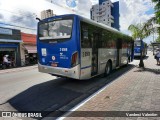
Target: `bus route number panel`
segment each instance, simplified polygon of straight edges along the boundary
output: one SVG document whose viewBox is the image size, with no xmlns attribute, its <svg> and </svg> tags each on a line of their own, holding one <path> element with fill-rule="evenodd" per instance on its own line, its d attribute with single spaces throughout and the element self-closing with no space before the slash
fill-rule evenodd
<svg viewBox="0 0 160 120">
<path fill-rule="evenodd" d="M 60 59 L 68 59 L 68 58 L 65 53 L 68 52 L 68 48 L 61 48 L 59 49 L 60 53 Z"/>
<path fill-rule="evenodd" d="M 92 54 L 92 49 L 90 48 L 84 48 L 86 49 L 81 49 L 81 67 L 91 66 L 91 61 L 92 56 L 91 52 Z"/>
</svg>

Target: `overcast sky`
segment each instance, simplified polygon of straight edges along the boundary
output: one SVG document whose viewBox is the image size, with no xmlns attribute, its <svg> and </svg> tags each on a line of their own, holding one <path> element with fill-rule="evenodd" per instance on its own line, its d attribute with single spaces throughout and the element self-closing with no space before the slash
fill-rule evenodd
<svg viewBox="0 0 160 120">
<path fill-rule="evenodd" d="M 64 14 L 74 13 L 75 12 L 80 14 L 88 18 L 90 18 L 90 9 L 93 4 L 97 4 L 99 0 L 0 0 L 0 25 L 1 27 L 5 26 L 5 25 L 1 23 L 10 24 L 21 26 L 29 28 L 36 29 L 37 25 L 37 21 L 35 19 L 36 16 L 40 17 L 40 13 L 42 10 L 51 9 L 53 10 L 55 14 L 59 15 Z M 154 15 L 154 6 L 151 1 L 152 0 L 119 0 L 120 1 L 120 28 L 121 32 L 128 34 L 130 34 L 127 29 L 130 24 L 141 23 L 143 23 Z M 23 32 L 34 33 L 36 33 L 35 30 L 26 29 L 22 29 Z M 152 36 L 146 40 L 149 43 L 153 38 Z M 119 1 L 117 0 L 111 0 L 112 2 Z M 12 26 L 8 26 L 6 27 L 10 27 Z M 13 27 L 16 28 L 18 27 Z"/>
</svg>

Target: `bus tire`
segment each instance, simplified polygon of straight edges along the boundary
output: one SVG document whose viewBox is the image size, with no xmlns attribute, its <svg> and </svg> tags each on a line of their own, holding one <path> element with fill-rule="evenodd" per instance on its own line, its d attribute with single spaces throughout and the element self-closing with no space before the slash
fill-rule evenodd
<svg viewBox="0 0 160 120">
<path fill-rule="evenodd" d="M 126 67 L 127 67 L 129 63 L 129 60 L 127 60 L 127 63 L 123 66 Z"/>
<path fill-rule="evenodd" d="M 106 65 L 105 70 L 104 76 L 108 76 L 111 72 L 112 69 L 111 62 L 108 61 Z"/>
</svg>

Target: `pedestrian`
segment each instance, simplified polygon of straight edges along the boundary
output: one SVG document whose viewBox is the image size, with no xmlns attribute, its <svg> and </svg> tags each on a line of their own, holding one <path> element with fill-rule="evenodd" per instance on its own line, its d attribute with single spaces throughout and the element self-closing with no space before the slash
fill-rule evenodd
<svg viewBox="0 0 160 120">
<path fill-rule="evenodd" d="M 16 67 L 15 60 L 13 56 L 11 58 L 11 63 L 12 67 Z"/>
<path fill-rule="evenodd" d="M 160 49 L 157 49 L 157 53 L 156 53 L 155 57 L 157 61 L 157 65 L 160 65 Z"/>
<path fill-rule="evenodd" d="M 4 64 L 8 66 L 10 66 L 11 62 L 8 60 L 8 56 L 10 55 L 4 55 L 3 60 L 3 64 Z"/>
</svg>

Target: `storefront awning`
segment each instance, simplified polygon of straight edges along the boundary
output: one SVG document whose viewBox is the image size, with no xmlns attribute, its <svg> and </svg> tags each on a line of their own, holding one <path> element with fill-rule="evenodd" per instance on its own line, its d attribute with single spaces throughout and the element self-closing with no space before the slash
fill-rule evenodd
<svg viewBox="0 0 160 120">
<path fill-rule="evenodd" d="M 24 46 L 26 49 L 28 53 L 37 53 L 37 47 L 36 46 L 24 45 Z"/>
<path fill-rule="evenodd" d="M 22 40 L 18 40 L 6 39 L 0 39 L 0 42 L 8 42 L 17 43 L 24 42 Z"/>
</svg>

